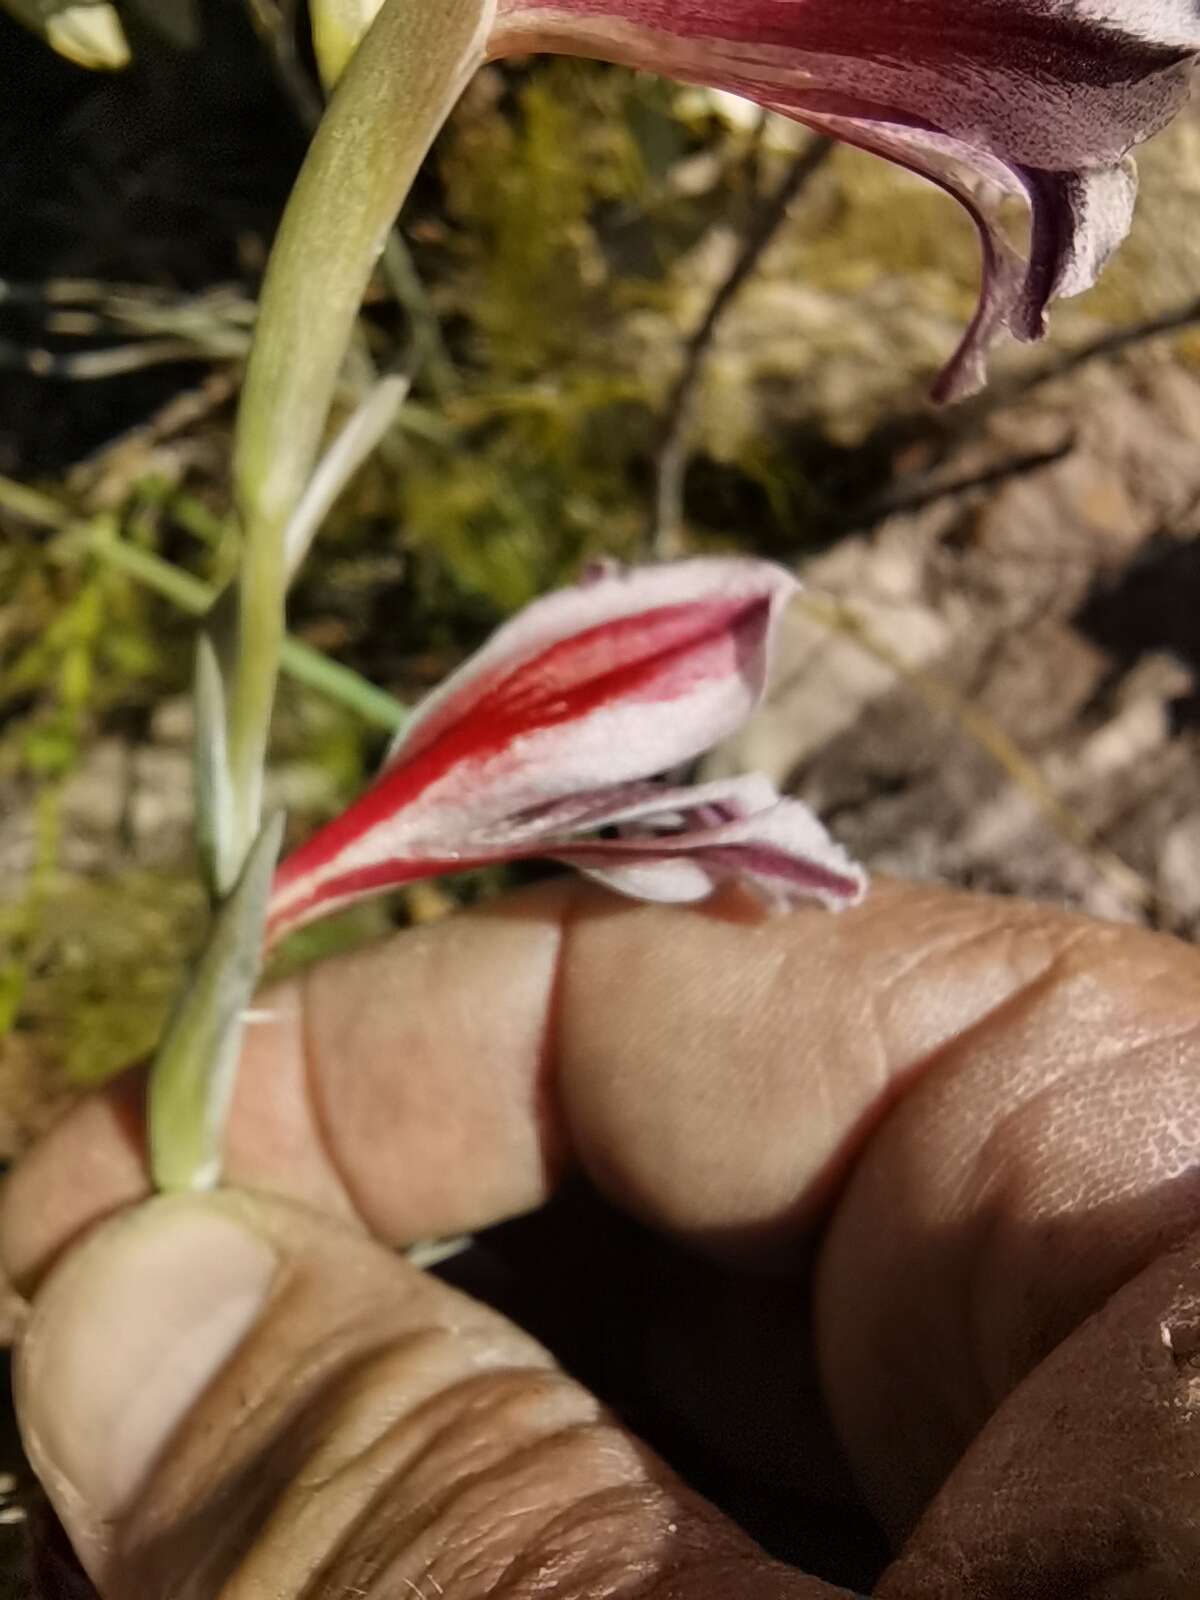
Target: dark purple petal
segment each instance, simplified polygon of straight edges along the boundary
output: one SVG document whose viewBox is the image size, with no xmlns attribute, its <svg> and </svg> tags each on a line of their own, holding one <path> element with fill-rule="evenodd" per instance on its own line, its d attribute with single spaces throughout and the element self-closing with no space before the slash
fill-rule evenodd
<svg viewBox="0 0 1200 1600">
<path fill-rule="evenodd" d="M 547 840 L 540 853 L 551 854 L 620 892 L 650 901 L 687 902 L 705 898 L 724 881 L 737 880 L 758 893 L 768 904 L 778 907 L 813 898 L 833 910 L 855 904 L 865 892 L 866 875 L 831 838 L 810 809 L 796 800 L 777 799 L 768 808 L 713 826 L 683 826 L 677 831 L 574 841 L 557 847 Z"/>
<path fill-rule="evenodd" d="M 615 785 L 574 795 L 521 812 L 498 827 L 490 827 L 471 841 L 510 851 L 542 846 L 544 842 L 605 828 L 656 830 L 663 827 L 677 829 L 690 821 L 697 826 L 711 827 L 769 809 L 780 798 L 770 780 L 760 774 L 750 774 L 701 785 L 671 786 L 655 780 Z"/>
<path fill-rule="evenodd" d="M 938 382 L 939 394 L 962 394 L 981 381 L 985 346 L 997 327 L 1007 324 L 1020 339 L 1040 336 L 1049 299 L 1086 288 L 1129 227 L 1134 177 L 1124 158 L 1131 147 L 1162 127 L 1184 103 L 1200 38 L 1200 13 L 1190 0 L 500 0 L 491 53 L 546 49 L 619 61 L 740 93 L 836 137 L 881 154 L 932 179 L 966 205 L 984 240 L 984 269 L 979 310 L 960 349 Z M 1031 225 L 1026 258 L 1006 242 L 997 214 L 997 195 L 1019 191 L 1029 202 Z"/>
</svg>

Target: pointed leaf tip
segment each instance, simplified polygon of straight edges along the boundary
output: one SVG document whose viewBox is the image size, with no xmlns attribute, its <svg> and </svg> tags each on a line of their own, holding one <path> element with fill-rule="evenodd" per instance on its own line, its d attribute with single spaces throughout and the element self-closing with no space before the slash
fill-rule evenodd
<svg viewBox="0 0 1200 1600">
<path fill-rule="evenodd" d="M 338 81 L 358 46 L 383 4 L 383 0 L 308 0 L 313 46 L 322 82 L 330 90 Z"/>
<path fill-rule="evenodd" d="M 131 53 L 118 13 L 113 6 L 105 3 L 72 3 L 46 12 L 37 7 L 11 6 L 15 14 L 43 33 L 47 41 L 56 52 L 79 66 L 95 70 L 120 70 L 129 64 Z M 24 14 L 31 9 L 37 14 L 32 20 Z"/>
</svg>

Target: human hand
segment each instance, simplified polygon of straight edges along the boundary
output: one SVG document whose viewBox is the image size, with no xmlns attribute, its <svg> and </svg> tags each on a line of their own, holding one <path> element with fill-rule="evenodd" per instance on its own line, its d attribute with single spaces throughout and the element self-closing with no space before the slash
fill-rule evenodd
<svg viewBox="0 0 1200 1600">
<path fill-rule="evenodd" d="M 517 1326 L 371 1242 L 399 1243 L 477 1228 L 539 1208 L 571 1168 L 637 1223 L 573 1229 L 554 1210 L 502 1237 L 510 1299 L 533 1287 L 534 1319 L 584 1367 L 596 1361 L 624 1413 L 654 1425 L 741 1510 L 769 1500 L 792 1527 L 856 1504 L 880 1519 L 900 1552 L 873 1591 L 888 1600 L 1101 1595 L 1167 1600 L 1200 1593 L 1196 1367 L 1200 1359 L 1200 957 L 1185 944 L 1024 904 L 883 884 L 855 911 L 757 920 L 732 897 L 697 911 L 637 906 L 565 881 L 397 938 L 276 990 L 249 1036 L 229 1138 L 227 1176 L 239 1191 L 150 1201 L 77 1240 L 87 1225 L 148 1192 L 136 1117 L 121 1091 L 85 1103 L 32 1153 L 10 1183 L 0 1218 L 0 1249 L 19 1283 L 39 1288 L 18 1358 L 18 1410 L 34 1466 L 102 1595 L 146 1600 L 299 1600 L 300 1595 L 589 1600 L 813 1600 L 845 1592 L 770 1559 L 682 1484 Z M 542 1249 L 532 1274 L 511 1264 Z"/>
</svg>

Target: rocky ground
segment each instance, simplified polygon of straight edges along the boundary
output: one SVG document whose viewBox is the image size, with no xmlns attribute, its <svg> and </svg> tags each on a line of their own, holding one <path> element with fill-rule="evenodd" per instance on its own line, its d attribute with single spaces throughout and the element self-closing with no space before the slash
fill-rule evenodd
<svg viewBox="0 0 1200 1600">
<path fill-rule="evenodd" d="M 991 405 L 907 479 L 906 496 L 927 503 L 886 517 L 801 567 L 812 597 L 790 620 L 775 689 L 760 720 L 720 758 L 722 765 L 760 765 L 823 811 L 843 840 L 877 870 L 1060 901 L 1104 917 L 1142 920 L 1192 938 L 1200 924 L 1200 745 L 1197 689 L 1200 583 L 1200 380 L 1161 352 L 1143 351 L 1118 366 L 1100 363 L 1007 404 Z"/>
</svg>

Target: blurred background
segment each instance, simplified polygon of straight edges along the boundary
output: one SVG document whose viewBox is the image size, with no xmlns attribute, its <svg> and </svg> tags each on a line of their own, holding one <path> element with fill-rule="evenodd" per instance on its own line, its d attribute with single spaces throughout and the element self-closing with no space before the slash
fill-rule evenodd
<svg viewBox="0 0 1200 1600">
<path fill-rule="evenodd" d="M 873 869 L 1040 897 L 1194 936 L 1200 926 L 1200 225 L 1200 122 L 1189 113 L 1144 152 L 1136 233 L 1091 295 L 1058 306 L 1047 345 L 999 350 L 986 395 L 940 413 L 924 397 L 974 307 L 978 268 L 975 234 L 952 201 L 905 173 L 722 97 L 579 61 L 529 60 L 481 74 L 434 152 L 370 294 L 339 404 L 345 415 L 381 369 L 412 370 L 413 393 L 381 450 L 338 502 L 295 591 L 289 620 L 308 667 L 282 688 L 271 779 L 297 838 L 340 807 L 379 758 L 393 706 L 430 688 L 506 614 L 591 559 L 746 549 L 795 565 L 810 588 L 787 622 L 776 684 L 763 715 L 711 768 L 756 766 L 811 802 Z M 0 1103 L 0 1157 L 10 1158 L 67 1098 L 150 1047 L 205 914 L 192 856 L 189 776 L 191 617 L 234 569 L 228 466 L 234 406 L 266 252 L 318 106 L 301 22 L 269 0 L 205 0 L 194 49 L 134 33 L 135 65 L 110 77 L 75 70 L 0 16 Z M 292 961 L 495 891 L 487 875 L 410 893 L 312 932 Z"/>
</svg>

